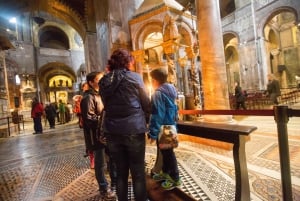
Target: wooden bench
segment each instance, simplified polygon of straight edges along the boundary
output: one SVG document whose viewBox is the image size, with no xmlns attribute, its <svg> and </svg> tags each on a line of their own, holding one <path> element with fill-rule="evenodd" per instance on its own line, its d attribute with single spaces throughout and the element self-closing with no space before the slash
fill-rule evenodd
<svg viewBox="0 0 300 201">
<path fill-rule="evenodd" d="M 254 126 L 250 126 L 231 124 L 221 124 L 202 122 L 178 121 L 177 125 L 179 134 L 180 133 L 198 137 L 231 143 L 233 144 L 233 155 L 235 171 L 235 179 L 236 183 L 235 194 L 235 201 L 250 201 L 250 191 L 247 166 L 245 150 L 245 144 L 247 136 L 252 132 L 258 128 Z"/>
</svg>

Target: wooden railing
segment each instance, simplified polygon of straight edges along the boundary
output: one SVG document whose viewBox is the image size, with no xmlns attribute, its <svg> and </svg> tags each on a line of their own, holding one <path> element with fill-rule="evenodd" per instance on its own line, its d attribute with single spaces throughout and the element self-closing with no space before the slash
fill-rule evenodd
<svg viewBox="0 0 300 201">
<path fill-rule="evenodd" d="M 23 115 L 17 115 L 15 116 L 10 116 L 0 117 L 0 121 L 3 121 L 4 119 L 5 123 L 1 125 L 4 126 L 7 128 L 8 136 L 12 135 L 11 134 L 10 127 L 11 129 L 11 124 L 16 124 L 18 125 L 18 129 L 19 133 L 21 129 L 20 127 L 20 123 L 21 124 L 23 125 L 23 129 L 24 131 L 24 120 Z"/>
<path fill-rule="evenodd" d="M 245 137 L 255 130 L 256 130 L 256 126 L 248 126 L 228 124 L 219 124 L 191 121 L 178 121 L 178 131 L 183 134 L 226 142 L 233 143 L 233 155 L 235 171 L 236 186 L 235 191 L 235 201 L 250 201 L 250 192 L 247 165 L 245 154 Z M 277 126 L 279 153 L 281 172 L 282 196 L 284 201 L 292 201 L 293 199 L 291 180 L 290 161 L 288 139 L 287 124 L 290 117 L 300 117 L 300 110 L 288 108 L 288 106 L 281 105 L 279 106 L 274 106 L 273 109 L 265 110 L 180 110 L 179 113 L 183 115 L 207 115 L 205 114 L 214 115 L 236 115 L 259 116 L 274 116 Z M 162 158 L 158 149 L 155 165 L 151 171 L 156 172 L 160 170 Z M 168 197 L 177 195 L 178 200 L 185 200 L 178 198 L 180 188 L 175 191 L 168 193 Z M 164 198 L 162 192 L 159 196 L 159 191 L 156 191 L 156 197 Z M 188 197 L 184 199 L 193 200 L 192 198 Z"/>
<path fill-rule="evenodd" d="M 282 196 L 284 201 L 293 201 L 291 180 L 290 161 L 288 139 L 287 125 L 290 117 L 300 117 L 300 110 L 296 109 L 292 109 L 285 105 L 280 105 L 278 106 L 274 106 L 273 109 L 265 110 L 183 110 L 179 111 L 180 114 L 187 115 L 203 115 L 207 114 L 214 115 L 230 115 L 265 116 L 274 116 L 274 119 L 277 125 L 277 131 L 279 151 L 280 164 L 281 170 Z M 246 183 L 250 181 L 243 181 L 249 176 L 237 175 L 235 176 L 241 178 L 236 178 L 236 188 L 235 201 L 241 201 L 250 200 L 250 194 L 248 194 L 247 184 Z M 186 134 L 191 134 L 195 136 L 202 135 L 204 134 L 200 134 L 200 130 L 203 130 L 205 128 L 199 128 L 197 129 L 191 130 Z M 235 167 L 236 171 L 242 171 L 237 165 L 236 163 L 243 163 L 239 165 L 245 166 L 243 159 L 240 161 L 235 161 Z M 233 157 L 240 157 L 240 153 L 244 151 L 243 149 L 238 152 L 234 151 L 238 156 Z M 248 174 L 246 165 L 242 170 L 247 171 L 242 174 Z M 179 122 L 179 131 L 186 131 L 182 129 L 180 130 L 181 126 Z M 214 136 L 222 141 L 222 137 Z M 204 137 L 210 137 L 205 134 Z"/>
<path fill-rule="evenodd" d="M 245 104 L 248 110 L 249 109 L 267 109 L 271 107 L 273 103 L 271 102 L 269 98 L 266 94 L 265 91 L 248 91 L 247 94 L 248 94 L 246 98 Z M 279 103 L 282 104 L 293 104 L 299 101 L 300 97 L 300 89 L 295 87 L 293 88 L 282 88 L 281 90 L 281 94 L 278 99 Z M 236 100 L 233 94 L 229 94 L 230 107 L 231 109 L 235 109 Z"/>
</svg>

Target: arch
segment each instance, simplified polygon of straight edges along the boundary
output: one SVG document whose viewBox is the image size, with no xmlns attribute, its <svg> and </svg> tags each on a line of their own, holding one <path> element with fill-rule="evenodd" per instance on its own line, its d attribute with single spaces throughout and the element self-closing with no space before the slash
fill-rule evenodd
<svg viewBox="0 0 300 201">
<path fill-rule="evenodd" d="M 70 24 L 81 36 L 81 38 L 84 38 L 86 31 L 84 20 L 81 16 L 80 18 L 80 14 L 78 13 L 73 9 L 69 7 L 65 4 L 60 1 L 56 0 L 54 4 L 53 1 L 54 0 L 46 0 L 42 2 L 44 3 L 40 3 L 40 5 L 39 9 L 43 11 L 47 12 Z M 63 11 L 61 12 L 56 12 L 58 11 Z M 65 11 L 62 10 L 67 10 Z"/>
<path fill-rule="evenodd" d="M 39 69 L 38 74 L 39 82 L 44 84 L 44 87 L 47 87 L 48 81 L 54 76 L 58 75 L 62 75 L 68 77 L 72 80 L 73 84 L 76 80 L 76 75 L 72 68 L 63 63 L 57 62 L 52 62 L 43 66 Z"/>
<path fill-rule="evenodd" d="M 224 49 L 226 66 L 226 71 L 228 83 L 228 89 L 230 93 L 234 93 L 234 85 L 235 81 L 240 83 L 241 79 L 240 74 L 239 55 L 238 47 L 239 43 L 239 39 L 238 35 L 234 32 L 226 32 L 223 36 Z"/>
<path fill-rule="evenodd" d="M 262 22 L 257 26 L 258 30 L 257 33 L 259 38 L 260 37 L 264 37 L 264 29 L 270 20 L 277 15 L 283 12 L 290 12 L 294 14 L 295 18 L 295 22 L 297 22 L 299 21 L 299 17 L 297 12 L 294 8 L 286 6 L 285 6 L 274 9 L 269 15 L 267 15 L 260 20 Z"/>
<path fill-rule="evenodd" d="M 294 8 L 288 7 L 281 7 L 274 10 L 270 15 L 266 17 L 262 31 L 263 36 L 265 40 L 266 63 L 267 71 L 276 75 L 280 82 L 281 87 L 284 88 L 290 87 L 296 85 L 295 75 L 299 74 L 300 71 L 299 66 L 299 57 L 298 53 L 299 49 L 294 42 L 293 37 L 296 37 L 297 21 L 298 15 Z"/>
<path fill-rule="evenodd" d="M 226 32 L 224 32 L 223 35 L 223 40 L 224 48 L 226 48 L 226 45 L 234 38 L 236 38 L 238 43 L 239 43 L 240 39 L 239 40 L 239 36 L 236 32 L 230 31 Z"/>
<path fill-rule="evenodd" d="M 149 21 L 138 28 L 137 27 L 136 35 L 133 36 L 132 41 L 136 42 L 133 45 L 133 49 L 136 50 L 140 49 L 144 49 L 144 42 L 149 34 L 150 34 L 154 32 L 158 32 L 162 33 L 163 22 L 158 20 L 153 20 Z"/>
<path fill-rule="evenodd" d="M 38 36 L 39 42 L 39 46 L 42 47 L 57 49 L 62 49 L 66 50 L 70 49 L 70 45 L 69 38 L 65 32 L 59 28 L 55 26 L 51 25 L 43 27 L 39 30 Z"/>
<path fill-rule="evenodd" d="M 196 34 L 198 34 L 185 22 L 181 22 L 178 27 L 178 31 L 181 37 L 180 42 L 180 44 L 183 44 L 188 46 L 192 46 L 196 41 L 197 44 L 197 38 Z"/>
<path fill-rule="evenodd" d="M 133 48 L 134 50 L 143 49 L 144 42 L 149 34 L 153 33 L 154 32 L 158 32 L 162 33 L 163 25 L 163 21 L 155 20 L 150 20 L 146 23 L 145 23 L 139 27 L 138 27 L 135 35 L 133 35 L 132 41 L 134 41 Z M 193 44 L 195 39 L 194 40 L 193 32 L 192 28 L 185 22 L 181 22 L 178 27 L 179 34 L 181 35 L 181 39 L 180 42 L 185 45 L 189 46 Z"/>
<path fill-rule="evenodd" d="M 73 88 L 74 84 L 76 84 L 76 75 L 72 68 L 63 63 L 57 62 L 51 62 L 41 67 L 38 72 L 38 82 L 40 85 L 41 93 L 42 91 L 43 100 L 53 102 L 58 102 L 58 100 L 63 100 L 63 102 L 67 102 L 70 101 L 75 92 Z"/>
</svg>

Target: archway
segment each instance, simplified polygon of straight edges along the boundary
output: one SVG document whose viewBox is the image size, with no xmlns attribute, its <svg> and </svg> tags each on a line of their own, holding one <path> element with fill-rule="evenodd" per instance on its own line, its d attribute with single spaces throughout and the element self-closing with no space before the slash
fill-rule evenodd
<svg viewBox="0 0 300 201">
<path fill-rule="evenodd" d="M 39 30 L 39 46 L 42 47 L 55 49 L 59 49 L 66 50 L 70 49 L 69 39 L 66 33 L 57 27 L 53 26 L 46 26 Z"/>
<path fill-rule="evenodd" d="M 40 88 L 42 100 L 49 102 L 57 102 L 61 100 L 66 103 L 72 101 L 72 97 L 76 94 L 76 88 L 74 87 L 76 83 L 76 75 L 72 68 L 68 66 L 63 63 L 56 62 L 52 62 L 45 65 L 39 70 L 38 75 L 38 81 L 40 84 Z"/>
<path fill-rule="evenodd" d="M 225 49 L 226 75 L 227 74 L 228 87 L 229 93 L 234 93 L 234 82 L 238 82 L 242 84 L 242 82 L 245 86 L 247 82 L 243 78 L 242 73 L 248 70 L 240 66 L 240 64 L 238 50 L 238 40 L 237 36 L 233 33 L 228 33 L 223 36 L 224 47 Z"/>
<path fill-rule="evenodd" d="M 266 64 L 268 73 L 273 73 L 280 81 L 282 88 L 286 88 L 295 87 L 297 84 L 296 76 L 300 76 L 300 50 L 299 46 L 300 36 L 299 26 L 297 24 L 297 15 L 293 8 L 282 8 L 276 11 L 275 11 L 268 17 L 263 29 L 263 32 L 265 40 L 266 57 L 267 59 Z"/>
</svg>

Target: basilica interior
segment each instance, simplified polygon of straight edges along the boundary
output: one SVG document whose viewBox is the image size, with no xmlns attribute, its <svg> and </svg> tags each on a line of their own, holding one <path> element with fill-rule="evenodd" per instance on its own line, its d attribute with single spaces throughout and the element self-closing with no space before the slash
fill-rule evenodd
<svg viewBox="0 0 300 201">
<path fill-rule="evenodd" d="M 73 97 L 82 93 L 81 86 L 86 80 L 86 74 L 93 71 L 104 71 L 110 54 L 117 48 L 125 48 L 130 50 L 135 59 L 135 69 L 143 78 L 147 91 L 151 95 L 152 89 L 149 79 L 149 71 L 159 67 L 168 69 L 168 81 L 177 87 L 180 109 L 192 110 L 215 109 L 233 109 L 234 82 L 238 82 L 248 94 L 247 104 L 249 109 L 263 109 L 272 107 L 264 95 L 268 81 L 266 76 L 273 73 L 280 82 L 281 94 L 280 104 L 294 104 L 300 95 L 300 0 L 129 0 L 12 0 L 8 1 L 0 0 L 0 117 L 0 126 L 6 126 L 6 117 L 15 112 L 30 120 L 30 115 L 32 98 L 37 97 L 42 103 L 56 103 L 60 101 L 73 104 Z M 231 121 L 232 117 L 222 115 L 220 121 Z M 253 140 L 251 145 L 255 147 Z"/>
<path fill-rule="evenodd" d="M 16 109 L 25 113 L 29 110 L 32 97 L 37 96 L 41 102 L 72 102 L 72 97 L 80 92 L 80 86 L 85 80 L 86 73 L 93 71 L 104 71 L 110 53 L 115 49 L 121 47 L 130 49 L 136 60 L 135 70 L 141 74 L 150 94 L 151 87 L 148 81 L 148 71 L 158 67 L 164 67 L 168 69 L 169 76 L 168 81 L 174 84 L 177 88 L 180 96 L 184 98 L 184 103 L 182 107 L 189 109 L 219 107 L 230 108 L 230 95 L 234 93 L 234 82 L 239 82 L 242 88 L 250 92 L 257 93 L 266 89 L 267 79 L 267 73 L 273 73 L 280 81 L 282 90 L 291 89 L 298 86 L 300 72 L 299 63 L 299 23 L 297 5 L 297 1 L 292 1 L 289 6 L 283 6 L 280 0 L 275 9 L 263 1 L 236 1 L 230 0 L 214 2 L 209 9 L 202 10 L 205 5 L 199 1 L 177 0 L 157 0 L 114 1 L 73 0 L 63 1 L 17 1 L 13 0 L 8 2 L 1 1 L 1 63 L 1 105 L 0 110 L 2 114 L 8 113 Z M 218 94 L 219 103 L 215 105 L 210 105 L 214 94 Z"/>
</svg>

